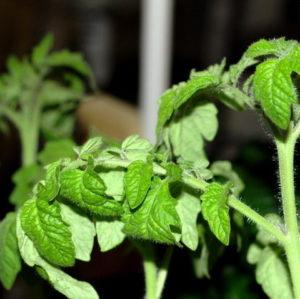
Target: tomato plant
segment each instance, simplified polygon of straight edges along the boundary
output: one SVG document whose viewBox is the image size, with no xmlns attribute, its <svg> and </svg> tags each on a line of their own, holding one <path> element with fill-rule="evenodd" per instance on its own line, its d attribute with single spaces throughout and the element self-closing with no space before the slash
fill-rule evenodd
<svg viewBox="0 0 300 299">
<path fill-rule="evenodd" d="M 136 135 L 130 136 L 119 144 L 106 143 L 101 137 L 92 138 L 80 147 L 75 146 L 73 157 L 63 157 L 47 165 L 43 179 L 36 184 L 31 193 L 18 210 L 7 215 L 1 224 L 1 249 L 0 277 L 5 286 L 11 286 L 20 268 L 20 259 L 38 271 L 57 290 L 69 298 L 98 298 L 98 294 L 89 283 L 76 280 L 63 272 L 62 267 L 72 267 L 76 260 L 89 261 L 96 235 L 101 252 L 108 251 L 121 244 L 126 237 L 138 248 L 144 259 L 146 299 L 160 299 L 162 295 L 174 247 L 180 247 L 192 252 L 201 247 L 200 276 L 208 276 L 207 239 L 214 237 L 223 246 L 228 246 L 238 233 L 233 227 L 243 227 L 242 216 L 257 226 L 256 241 L 249 247 L 247 261 L 255 266 L 255 278 L 269 298 L 289 298 L 300 299 L 300 244 L 294 181 L 294 151 L 300 132 L 300 115 L 298 93 L 300 66 L 300 46 L 298 42 L 282 38 L 270 40 L 262 39 L 250 46 L 236 64 L 227 66 L 225 60 L 202 71 L 192 71 L 189 79 L 167 90 L 160 98 L 157 127 L 157 140 L 155 145 Z M 219 128 L 217 100 L 236 111 L 253 110 L 259 114 L 267 125 L 277 152 L 282 213 L 261 215 L 252 207 L 246 205 L 240 195 L 244 185 L 229 161 L 209 161 L 205 149 L 206 142 L 212 142 Z M 157 254 L 157 243 L 164 244 L 165 253 L 161 259 Z M 210 255 L 217 254 L 211 249 Z"/>
</svg>

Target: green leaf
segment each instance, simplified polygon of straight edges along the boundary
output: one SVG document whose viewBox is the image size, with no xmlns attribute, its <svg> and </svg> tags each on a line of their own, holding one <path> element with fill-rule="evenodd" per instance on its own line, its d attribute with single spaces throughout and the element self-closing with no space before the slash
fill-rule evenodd
<svg viewBox="0 0 300 299">
<path fill-rule="evenodd" d="M 124 196 L 124 179 L 125 173 L 124 169 L 102 169 L 104 168 L 98 170 L 101 172 L 99 174 L 101 178 L 102 178 L 104 182 L 106 187 L 105 194 L 110 197 L 112 197 L 116 200 L 118 201 L 122 201 Z"/>
<path fill-rule="evenodd" d="M 153 145 L 147 140 L 142 138 L 137 135 L 131 135 L 124 140 L 121 147 L 122 154 L 128 159 L 133 161 L 134 160 L 141 160 L 146 161 L 146 160 L 149 155 L 153 150 Z"/>
<path fill-rule="evenodd" d="M 35 266 L 41 267 L 43 274 L 54 288 L 55 289 L 70 299 L 100 299 L 93 287 L 89 283 L 77 280 L 73 278 L 59 269 L 54 267 L 46 261 L 40 256 L 33 243 L 27 236 L 23 230 L 21 226 L 20 220 L 18 216 L 17 221 L 17 234 L 19 247 L 21 255 L 26 264 L 32 267 Z"/>
<path fill-rule="evenodd" d="M 229 208 L 227 204 L 228 196 L 228 186 L 224 186 L 218 183 L 214 182 L 207 186 L 201 198 L 202 204 L 202 213 L 204 218 L 208 223 L 210 228 L 213 233 L 223 244 L 228 245 L 230 236 L 230 223 Z"/>
<path fill-rule="evenodd" d="M 213 140 L 217 132 L 218 127 L 217 114 L 217 110 L 214 104 L 205 102 L 200 102 L 196 107 L 188 107 L 182 111 L 181 117 L 170 124 L 169 135 L 170 141 L 172 145 L 175 156 L 184 158 L 184 160 L 193 161 L 206 157 L 204 151 L 204 140 L 211 141 Z"/>
<path fill-rule="evenodd" d="M 96 234 L 94 223 L 86 216 L 68 206 L 64 204 L 60 203 L 61 211 L 61 215 L 64 222 L 69 225 L 69 229 L 72 235 L 72 240 L 74 244 L 75 248 L 75 258 L 84 261 L 90 261 L 90 258 L 93 247 L 94 242 L 94 238 Z"/>
<path fill-rule="evenodd" d="M 57 82 L 52 80 L 45 80 L 42 85 L 40 91 L 39 96 L 38 96 L 40 103 L 41 101 L 44 107 L 64 104 L 65 103 L 69 101 L 76 101 L 80 99 L 82 95 L 83 94 L 73 90 L 69 87 L 68 86 L 64 86 Z"/>
<path fill-rule="evenodd" d="M 21 262 L 18 247 L 16 235 L 16 214 L 11 212 L 6 215 L 4 219 L 0 223 L 0 257 L 1 255 L 0 262 L 0 280 L 3 285 L 6 289 L 10 289 L 13 285 L 18 274 L 21 269 Z"/>
<path fill-rule="evenodd" d="M 173 182 L 180 181 L 182 177 L 182 175 L 183 169 L 178 165 L 172 162 L 168 163 L 165 163 L 167 164 L 163 165 L 167 172 L 167 178 L 169 182 Z"/>
<path fill-rule="evenodd" d="M 257 66 L 254 76 L 254 93 L 257 100 L 260 101 L 263 110 L 273 123 L 282 129 L 287 129 L 291 118 L 291 105 L 296 102 L 297 97 L 291 77 L 292 70 L 290 61 L 287 59 L 270 59 Z"/>
<path fill-rule="evenodd" d="M 254 102 L 251 97 L 248 96 L 237 88 L 229 85 L 221 85 L 217 92 L 217 96 L 219 100 L 225 104 L 225 105 L 234 110 L 240 111 L 244 110 L 249 107 L 251 108 L 254 107 Z"/>
<path fill-rule="evenodd" d="M 32 54 L 32 61 L 35 66 L 42 66 L 45 62 L 46 58 L 54 43 L 54 39 L 53 34 L 49 33 L 44 37 L 38 45 L 34 47 Z"/>
<path fill-rule="evenodd" d="M 247 254 L 247 262 L 250 264 L 255 265 L 260 259 L 262 251 L 262 250 L 263 249 L 256 244 L 254 243 L 250 245 Z"/>
<path fill-rule="evenodd" d="M 194 162 L 181 159 L 177 159 L 179 160 L 177 161 L 186 174 L 188 174 L 204 180 L 208 180 L 212 178 L 213 177 L 212 172 L 208 169 L 207 168 L 209 164 L 209 163 L 206 158 L 207 157 L 201 157 L 201 158 L 195 161 Z"/>
<path fill-rule="evenodd" d="M 58 177 L 60 169 L 61 163 L 62 162 L 58 161 L 50 164 L 46 167 L 46 174 L 45 181 L 40 181 L 37 187 L 37 195 L 38 199 L 42 199 L 46 201 L 50 201 L 54 199 L 55 199 L 59 192 L 59 182 Z"/>
<path fill-rule="evenodd" d="M 15 185 L 15 187 L 12 193 L 10 194 L 9 201 L 13 204 L 18 207 L 22 206 L 25 201 L 31 198 L 32 194 L 32 190 L 33 186 L 37 183 L 42 176 L 43 172 L 43 170 L 40 166 L 36 164 L 31 164 L 33 165 L 25 166 L 16 171 L 13 176 L 12 179 Z"/>
<path fill-rule="evenodd" d="M 277 238 L 276 238 L 272 235 L 266 231 L 262 228 L 258 226 L 258 232 L 256 238 L 259 243 L 265 245 L 273 244 L 277 244 Z M 273 224 L 274 226 L 281 230 L 284 230 L 285 224 L 284 226 L 283 220 L 280 216 L 276 214 L 271 213 L 264 216 L 266 219 L 266 220 Z"/>
<path fill-rule="evenodd" d="M 60 266 L 72 266 L 75 261 L 75 252 L 74 245 L 72 241 L 70 231 L 68 227 L 61 217 L 59 204 L 56 202 L 49 203 L 48 201 L 40 199 L 31 199 L 24 204 L 21 211 L 21 223 L 22 227 L 28 236 L 34 243 L 39 253 L 47 260 L 51 263 Z"/>
<path fill-rule="evenodd" d="M 209 259 L 210 253 L 207 242 L 205 236 L 205 231 L 203 226 L 198 225 L 197 230 L 198 228 L 198 233 L 200 240 L 201 248 L 198 247 L 196 251 L 192 253 L 193 269 L 194 267 L 195 276 L 199 279 L 206 277 L 206 278 L 210 278 L 209 269 Z"/>
<path fill-rule="evenodd" d="M 152 163 L 146 162 L 140 161 L 142 160 L 138 160 L 133 162 L 128 166 L 127 171 L 124 178 L 125 186 L 125 194 L 129 204 L 130 208 L 133 209 L 137 208 L 143 202 L 150 187 L 153 174 L 153 168 Z"/>
<path fill-rule="evenodd" d="M 75 204 L 79 207 L 89 211 L 95 214 L 109 216 L 114 216 L 119 215 L 122 211 L 122 206 L 117 201 L 107 198 L 104 193 L 106 188 L 103 181 L 99 175 L 95 172 L 91 170 L 83 171 L 79 169 L 69 169 L 61 172 L 60 177 L 61 190 L 60 194 L 65 198 L 69 200 Z"/>
<path fill-rule="evenodd" d="M 60 159 L 66 158 L 75 159 L 76 155 L 73 149 L 75 145 L 75 143 L 70 139 L 60 139 L 58 140 L 48 141 L 43 149 L 38 155 L 38 161 L 45 165 L 52 163 Z"/>
<path fill-rule="evenodd" d="M 100 148 L 103 143 L 103 141 L 101 137 L 95 137 L 90 139 L 85 143 L 78 149 L 78 153 L 81 159 L 88 159 L 89 156 L 94 154 L 95 153 L 100 150 Z"/>
<path fill-rule="evenodd" d="M 244 189 L 244 184 L 240 177 L 238 175 L 233 169 L 231 163 L 228 161 L 216 161 L 211 165 L 210 169 L 214 175 L 215 176 L 220 176 L 225 178 L 232 182 L 233 186 L 232 190 L 234 194 L 238 196 Z"/>
<path fill-rule="evenodd" d="M 150 190 L 148 193 L 146 198 L 141 206 L 134 210 L 126 212 L 123 217 L 123 222 L 125 223 L 124 232 L 134 237 L 155 241 L 161 243 L 173 244 L 176 243 L 175 237 L 173 233 L 177 233 L 180 231 L 181 227 L 180 219 L 176 211 L 176 201 L 170 194 L 167 182 L 161 180 L 157 178 L 153 182 Z"/>
<path fill-rule="evenodd" d="M 240 78 L 244 71 L 249 67 L 255 64 L 257 61 L 245 55 L 243 55 L 239 62 L 230 66 L 228 73 L 225 74 L 226 77 L 227 75 L 229 79 L 232 84 L 236 87 L 238 86 Z"/>
<path fill-rule="evenodd" d="M 278 38 L 280 39 L 269 40 L 261 39 L 258 41 L 249 46 L 249 47 L 245 53 L 245 56 L 251 58 L 256 58 L 260 56 L 271 55 L 275 55 L 279 57 L 283 56 L 287 54 L 292 51 L 294 47 L 298 45 L 297 41 L 293 40 L 286 40 L 283 38 Z"/>
<path fill-rule="evenodd" d="M 163 127 L 171 117 L 173 113 L 174 109 L 174 99 L 176 95 L 176 92 L 177 86 L 173 86 L 172 88 L 168 90 L 160 97 L 159 102 L 158 121 L 157 119 L 156 133 L 158 137 L 161 135 L 162 129 Z"/>
<path fill-rule="evenodd" d="M 176 110 L 185 103 L 191 98 L 198 92 L 207 88 L 215 86 L 219 84 L 220 80 L 219 76 L 217 76 L 209 71 L 201 71 L 199 72 L 192 72 L 191 75 L 191 79 L 186 82 L 186 83 L 181 85 L 178 91 L 174 100 L 174 109 Z"/>
<path fill-rule="evenodd" d="M 96 222 L 96 227 L 97 237 L 101 252 L 106 252 L 116 247 L 121 244 L 124 240 L 126 236 L 123 232 L 124 225 L 122 221 L 116 220 L 100 220 Z"/>
<path fill-rule="evenodd" d="M 69 138 L 71 137 L 73 132 L 74 126 L 74 119 L 73 115 L 74 109 L 72 108 L 66 111 L 61 111 L 58 113 L 57 109 L 46 110 L 43 114 L 43 117 L 41 121 L 41 128 L 43 135 L 46 140 L 53 140 Z M 66 109 L 66 106 L 61 107 Z"/>
<path fill-rule="evenodd" d="M 182 233 L 181 237 L 182 243 L 192 250 L 196 250 L 198 246 L 199 236 L 198 237 L 197 221 L 198 215 L 201 209 L 200 204 L 200 199 L 196 197 L 192 194 L 184 190 L 177 201 L 176 210 L 179 216 L 182 226 Z"/>
<path fill-rule="evenodd" d="M 68 50 L 61 50 L 63 51 L 55 52 L 53 53 L 48 56 L 47 60 L 47 64 L 52 67 L 67 67 L 72 69 L 85 76 L 91 76 L 91 70 L 89 66 L 85 61 L 80 53 L 72 52 Z"/>
<path fill-rule="evenodd" d="M 286 266 L 279 256 L 279 255 L 275 250 L 270 247 L 265 247 L 262 251 L 256 267 L 256 278 L 257 282 L 261 285 L 265 293 L 272 299 L 289 299 L 293 298 L 293 296 L 289 274 Z"/>
</svg>

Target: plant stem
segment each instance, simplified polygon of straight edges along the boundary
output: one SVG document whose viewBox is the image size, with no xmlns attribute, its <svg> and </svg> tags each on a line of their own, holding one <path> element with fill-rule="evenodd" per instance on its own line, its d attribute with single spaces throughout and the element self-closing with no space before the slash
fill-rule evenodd
<svg viewBox="0 0 300 299">
<path fill-rule="evenodd" d="M 283 245 L 285 245 L 286 241 L 286 237 L 281 230 L 280 230 L 265 218 L 256 212 L 251 208 L 250 207 L 234 197 L 233 195 L 230 195 L 228 201 L 229 206 L 233 208 L 262 228 L 270 233 Z"/>
<path fill-rule="evenodd" d="M 279 164 L 279 172 L 281 191 L 282 204 L 285 223 L 287 230 L 287 239 L 285 248 L 293 286 L 294 295 L 295 299 L 300 299 L 300 242 L 295 198 L 294 177 L 294 155 L 295 145 L 298 135 L 298 129 L 292 133 L 288 135 L 287 139 L 283 141 L 276 139 Z"/>
<path fill-rule="evenodd" d="M 171 258 L 173 252 L 173 248 L 174 247 L 170 246 L 166 249 L 166 252 L 163 259 L 162 264 L 158 272 L 157 277 L 157 286 L 156 299 L 160 299 L 162 295 L 168 273 L 168 270 Z"/>
<path fill-rule="evenodd" d="M 139 248 L 143 256 L 143 262 L 145 278 L 146 293 L 145 296 L 146 299 L 156 299 L 157 285 L 157 269 L 155 261 L 155 256 L 153 248 L 151 243 L 151 247 L 149 246 L 141 248 Z"/>
<path fill-rule="evenodd" d="M 19 129 L 22 148 L 22 164 L 23 166 L 27 166 L 32 164 L 36 162 L 36 158 L 38 150 L 39 134 L 39 130 L 40 114 L 39 107 L 36 107 L 35 111 L 32 111 L 32 114 L 30 115 L 25 114 L 23 120 L 23 126 Z"/>
</svg>

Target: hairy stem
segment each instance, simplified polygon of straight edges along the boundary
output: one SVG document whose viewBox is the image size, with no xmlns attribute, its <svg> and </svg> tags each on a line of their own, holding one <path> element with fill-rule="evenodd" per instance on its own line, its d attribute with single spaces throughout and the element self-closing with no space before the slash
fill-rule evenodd
<svg viewBox="0 0 300 299">
<path fill-rule="evenodd" d="M 276 143 L 278 155 L 279 167 L 279 172 L 281 192 L 282 204 L 285 223 L 287 230 L 287 240 L 285 245 L 285 249 L 292 280 L 294 295 L 295 299 L 300 299 L 300 242 L 298 226 L 295 196 L 294 177 L 294 156 L 295 144 L 299 134 L 298 129 L 288 135 L 287 139 L 283 141 L 277 139 Z"/>
<path fill-rule="evenodd" d="M 282 231 L 276 227 L 270 222 L 265 218 L 256 212 L 251 208 L 250 207 L 234 197 L 233 195 L 230 195 L 228 202 L 229 206 L 242 214 L 262 228 L 270 233 L 283 245 L 285 245 L 286 241 L 286 237 Z"/>
<path fill-rule="evenodd" d="M 168 273 L 168 270 L 171 258 L 173 251 L 173 246 L 172 248 L 171 246 L 167 248 L 161 265 L 157 275 L 157 286 L 156 299 L 160 299 L 162 295 Z"/>
</svg>

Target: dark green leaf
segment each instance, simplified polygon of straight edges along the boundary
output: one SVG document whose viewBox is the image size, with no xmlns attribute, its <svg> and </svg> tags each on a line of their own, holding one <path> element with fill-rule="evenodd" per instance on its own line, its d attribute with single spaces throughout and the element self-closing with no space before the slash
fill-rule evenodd
<svg viewBox="0 0 300 299">
<path fill-rule="evenodd" d="M 210 228 L 213 233 L 223 244 L 228 245 L 230 236 L 230 223 L 229 208 L 227 204 L 228 196 L 228 186 L 224 186 L 218 183 L 212 183 L 207 186 L 201 198 L 202 202 L 202 213 L 204 218 L 208 223 Z"/>
<path fill-rule="evenodd" d="M 133 162 L 129 165 L 126 173 L 124 178 L 125 186 L 125 194 L 129 204 L 130 208 L 133 209 L 137 208 L 143 202 L 150 187 L 153 174 L 153 168 L 152 163 L 146 162 L 140 161 L 142 160 L 138 160 Z"/>
<path fill-rule="evenodd" d="M 24 204 L 21 211 L 21 225 L 25 232 L 32 241 L 40 254 L 51 263 L 60 266 L 73 266 L 75 259 L 75 249 L 71 238 L 71 234 L 69 229 L 65 222 L 63 222 L 61 215 L 59 204 L 56 202 L 49 203 L 48 201 L 40 199 L 31 199 Z"/>
<path fill-rule="evenodd" d="M 257 100 L 261 102 L 262 109 L 275 125 L 282 129 L 287 129 L 291 116 L 291 105 L 296 102 L 297 97 L 291 77 L 292 68 L 288 59 L 270 59 L 258 65 L 254 77 L 254 93 Z"/>
<path fill-rule="evenodd" d="M 69 169 L 61 172 L 60 179 L 61 189 L 60 194 L 65 198 L 69 200 L 78 206 L 95 214 L 111 216 L 118 215 L 122 212 L 122 207 L 117 201 L 110 199 L 105 196 L 105 192 L 106 188 L 103 181 L 99 175 L 93 171 L 89 170 L 87 171 L 83 171 L 79 169 Z"/>
<path fill-rule="evenodd" d="M 141 206 L 132 211 L 127 211 L 123 217 L 123 220 L 125 224 L 124 232 L 132 236 L 162 243 L 173 244 L 177 242 L 173 233 L 177 233 L 180 231 L 181 227 L 180 219 L 176 211 L 176 201 L 170 194 L 167 181 L 166 183 L 157 178 L 153 182 L 152 186 L 145 200 Z"/>
</svg>

